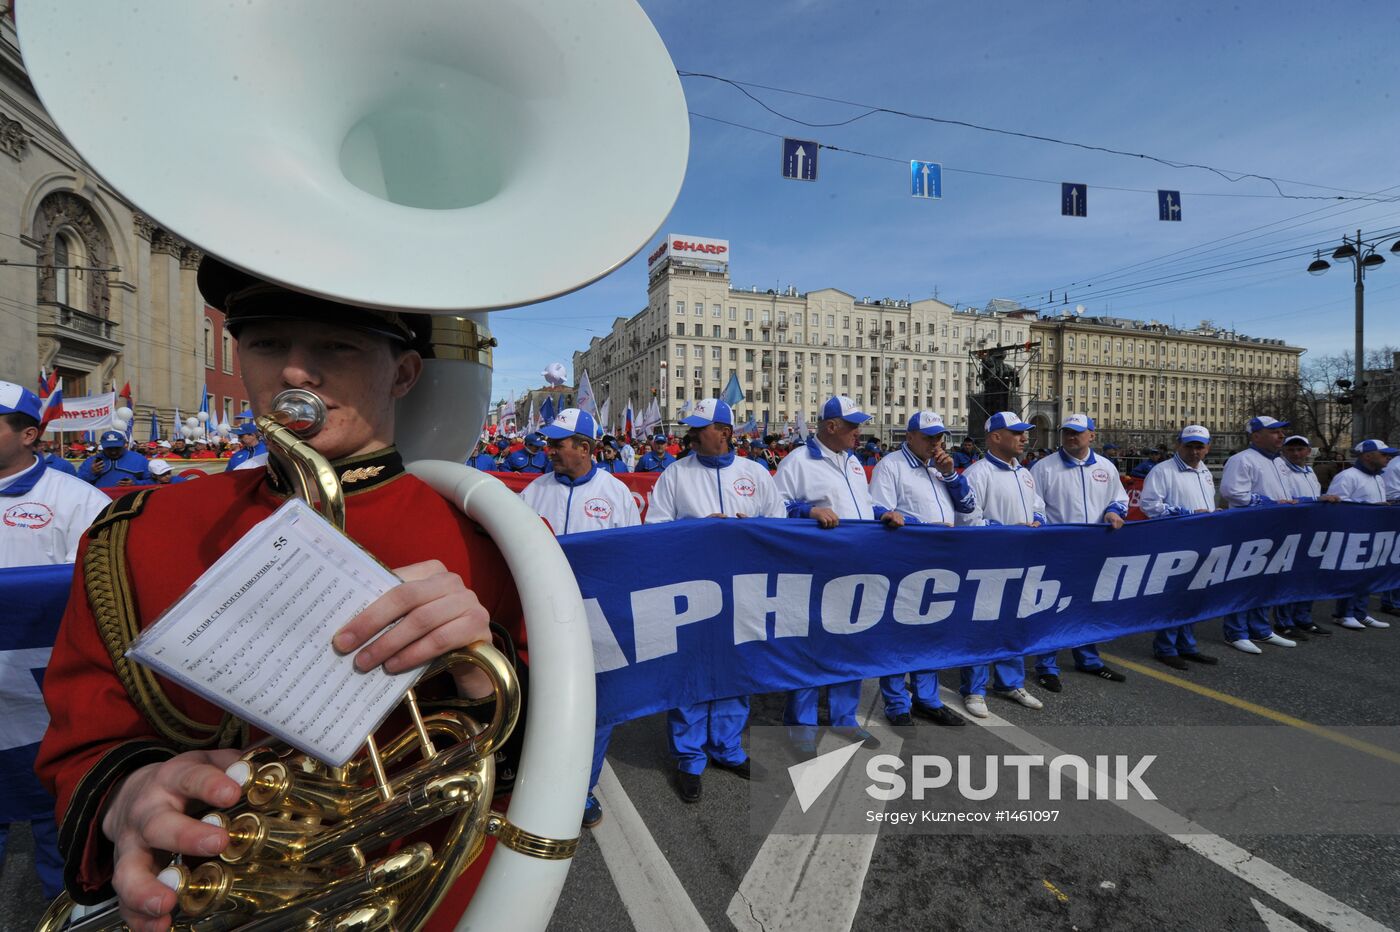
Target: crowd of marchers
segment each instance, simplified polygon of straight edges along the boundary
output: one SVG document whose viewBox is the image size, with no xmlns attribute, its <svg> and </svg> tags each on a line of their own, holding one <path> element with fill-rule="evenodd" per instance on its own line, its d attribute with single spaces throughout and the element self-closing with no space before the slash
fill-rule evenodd
<svg viewBox="0 0 1400 932">
<path fill-rule="evenodd" d="M 1044 527 L 1055 524 L 1103 524 L 1119 530 L 1129 514 L 1129 499 L 1118 460 L 1096 446 L 1096 421 L 1085 413 L 1070 414 L 1059 427 L 1056 447 L 1028 457 L 1032 428 L 1013 412 L 999 412 L 985 421 L 985 449 L 968 438 L 951 447 L 949 431 L 938 412 L 918 411 L 908 420 L 903 441 L 891 449 L 860 436 L 869 416 L 848 396 L 828 398 L 815 431 L 809 437 L 736 438 L 731 407 L 719 399 L 702 400 L 683 421 L 684 435 L 656 434 L 639 455 L 628 439 L 604 436 L 590 413 L 568 408 L 536 434 L 481 441 L 471 463 L 481 469 L 539 473 L 520 494 L 559 536 L 677 520 L 765 517 L 814 520 L 823 529 L 836 529 L 843 521 L 878 520 L 893 530 L 908 525 Z M 1138 507 L 1150 519 L 1307 502 L 1354 502 L 1382 506 L 1400 504 L 1400 458 L 1388 443 L 1370 438 L 1355 445 L 1353 462 L 1323 486 L 1310 463 L 1314 451 L 1306 437 L 1288 432 L 1288 423 L 1260 414 L 1245 424 L 1249 445 L 1226 459 L 1219 483 L 1205 461 L 1211 450 L 1211 431 L 1202 424 L 1181 425 L 1174 448 L 1150 451 L 1130 471 L 1142 480 Z M 1057 652 L 966 667 L 959 672 L 962 714 L 941 702 L 937 670 L 918 670 L 879 679 L 886 719 L 895 727 L 914 726 L 916 718 L 942 727 L 990 716 L 986 698 L 993 695 L 1037 711 L 1045 705 L 1028 687 L 1028 659 L 1037 689 L 1051 694 L 1065 691 Z M 702 774 L 711 765 L 749 779 L 753 768 L 741 740 L 749 716 L 749 697 L 736 695 L 672 710 L 667 715 L 677 792 L 687 803 L 701 800 Z M 1313 618 L 1310 602 L 1236 611 L 1223 617 L 1223 642 L 1246 655 L 1333 635 Z M 1219 658 L 1201 650 L 1192 624 L 1160 630 L 1152 641 L 1155 659 L 1178 672 L 1221 663 Z M 857 721 L 861 680 L 824 686 L 831 730 L 872 747 L 880 742 Z M 789 692 L 783 718 L 798 754 L 816 753 L 819 688 Z M 1338 600 L 1331 622 L 1354 631 L 1389 628 L 1390 623 L 1370 615 L 1370 596 Z M 1127 677 L 1104 662 L 1095 643 L 1070 650 L 1076 672 L 1118 684 Z M 629 470 L 659 472 L 642 515 L 630 489 L 615 475 Z M 590 787 L 597 785 L 611 729 L 598 728 Z M 592 827 L 604 817 L 600 802 L 589 794 L 583 824 Z M 1398 590 L 1380 593 L 1378 612 L 1397 616 Z"/>
</svg>

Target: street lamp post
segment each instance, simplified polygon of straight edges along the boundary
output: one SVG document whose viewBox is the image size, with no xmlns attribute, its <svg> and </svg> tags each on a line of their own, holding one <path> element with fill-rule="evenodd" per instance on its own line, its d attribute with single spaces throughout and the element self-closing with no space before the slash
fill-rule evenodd
<svg viewBox="0 0 1400 932">
<path fill-rule="evenodd" d="M 1365 438 L 1364 341 L 1364 281 L 1366 269 L 1380 266 L 1387 260 L 1378 250 L 1384 239 L 1365 242 L 1359 229 L 1354 239 L 1344 236 L 1342 245 L 1332 253 L 1332 260 L 1350 260 L 1354 270 L 1355 337 L 1354 354 L 1354 378 L 1351 399 L 1353 409 L 1352 438 L 1355 444 Z M 1320 250 L 1315 259 L 1308 267 L 1308 273 L 1320 276 L 1330 268 L 1330 263 L 1320 257 Z M 1394 254 L 1400 254 L 1400 239 L 1388 250 Z"/>
</svg>

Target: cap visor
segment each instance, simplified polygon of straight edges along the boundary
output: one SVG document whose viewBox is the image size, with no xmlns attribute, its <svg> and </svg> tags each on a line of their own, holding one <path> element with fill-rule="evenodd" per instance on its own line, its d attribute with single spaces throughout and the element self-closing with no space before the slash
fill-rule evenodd
<svg viewBox="0 0 1400 932">
<path fill-rule="evenodd" d="M 561 439 L 575 435 L 576 432 L 564 427 L 557 427 L 553 425 L 542 427 L 540 432 L 546 437 L 550 439 Z M 527 443 L 533 442 L 533 439 L 527 439 Z"/>
<path fill-rule="evenodd" d="M 872 419 L 873 415 L 862 412 L 854 412 L 840 417 L 849 423 L 860 424 Z"/>
<path fill-rule="evenodd" d="M 948 427 L 941 425 L 936 425 L 931 427 L 919 429 L 915 432 L 921 433 L 927 436 L 937 436 L 948 432 Z"/>
<path fill-rule="evenodd" d="M 682 418 L 681 423 L 685 424 L 692 427 L 702 428 L 714 422 L 710 419 L 697 415 Z"/>
<path fill-rule="evenodd" d="M 1077 433 L 1083 432 L 1089 429 L 1088 427 L 1073 425 L 1062 425 L 1059 429 L 1062 431 L 1069 431 Z M 1021 429 L 1025 429 L 1030 425 L 1023 425 Z"/>
</svg>

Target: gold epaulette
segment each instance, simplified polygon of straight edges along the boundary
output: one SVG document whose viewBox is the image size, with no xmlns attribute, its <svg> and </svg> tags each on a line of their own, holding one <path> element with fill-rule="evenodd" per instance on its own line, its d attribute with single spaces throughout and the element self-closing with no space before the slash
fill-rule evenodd
<svg viewBox="0 0 1400 932">
<path fill-rule="evenodd" d="M 127 660 L 124 654 L 141 630 L 129 573 L 126 549 L 131 520 L 141 513 L 152 490 L 143 490 L 116 501 L 100 514 L 89 530 L 89 540 L 83 568 L 84 585 L 90 608 L 117 675 L 135 706 L 165 739 L 185 750 L 218 747 L 241 746 L 243 723 L 232 715 L 225 714 L 217 725 L 207 725 L 189 718 L 175 706 L 151 670 Z"/>
</svg>

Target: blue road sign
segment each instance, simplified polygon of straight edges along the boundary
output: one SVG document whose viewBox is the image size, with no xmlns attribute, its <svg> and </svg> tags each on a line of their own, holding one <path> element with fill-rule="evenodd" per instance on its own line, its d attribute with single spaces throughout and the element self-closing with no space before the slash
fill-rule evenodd
<svg viewBox="0 0 1400 932">
<path fill-rule="evenodd" d="M 1179 191 L 1158 190 L 1159 212 L 1159 221 L 1181 221 L 1181 196 Z"/>
<path fill-rule="evenodd" d="M 809 181 L 817 181 L 817 156 L 819 145 L 813 141 L 785 138 L 783 142 L 783 165 L 782 174 L 784 178 Z"/>
<path fill-rule="evenodd" d="M 941 198 L 941 167 L 939 163 L 915 161 L 911 161 L 911 195 L 915 197 Z"/>
<path fill-rule="evenodd" d="M 1067 183 L 1062 183 L 1062 215 L 1066 216 L 1087 217 L 1087 184 Z"/>
</svg>

